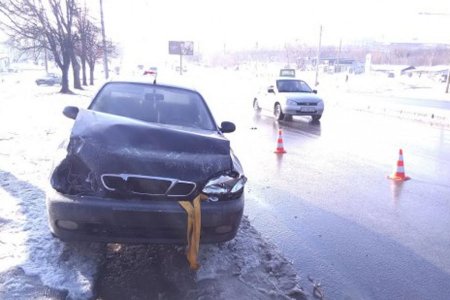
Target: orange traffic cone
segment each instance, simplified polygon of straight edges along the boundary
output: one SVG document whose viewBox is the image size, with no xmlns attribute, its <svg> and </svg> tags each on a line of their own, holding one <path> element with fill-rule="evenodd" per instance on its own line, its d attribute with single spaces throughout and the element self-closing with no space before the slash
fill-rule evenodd
<svg viewBox="0 0 450 300">
<path fill-rule="evenodd" d="M 388 176 L 388 178 L 396 181 L 405 181 L 410 179 L 411 178 L 405 175 L 405 174 L 403 158 L 403 152 L 401 148 L 399 151 L 399 160 L 398 158 L 396 169 L 391 176 Z"/>
<path fill-rule="evenodd" d="M 287 153 L 286 152 L 283 145 L 282 131 L 283 130 L 279 129 L 277 143 L 277 147 L 274 153 L 281 154 Z"/>
</svg>

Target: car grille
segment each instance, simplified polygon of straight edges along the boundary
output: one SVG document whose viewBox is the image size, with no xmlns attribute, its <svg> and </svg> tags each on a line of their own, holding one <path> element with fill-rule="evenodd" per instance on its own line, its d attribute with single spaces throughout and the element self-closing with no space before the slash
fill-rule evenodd
<svg viewBox="0 0 450 300">
<path fill-rule="evenodd" d="M 317 106 L 317 102 L 297 102 L 298 105 L 303 106 Z"/>
<path fill-rule="evenodd" d="M 185 181 L 181 181 L 176 179 L 126 174 L 103 174 L 101 177 L 102 184 L 108 191 L 131 193 L 140 195 L 159 196 L 165 196 L 174 197 L 187 196 L 193 192 L 196 187 L 196 183 Z"/>
</svg>

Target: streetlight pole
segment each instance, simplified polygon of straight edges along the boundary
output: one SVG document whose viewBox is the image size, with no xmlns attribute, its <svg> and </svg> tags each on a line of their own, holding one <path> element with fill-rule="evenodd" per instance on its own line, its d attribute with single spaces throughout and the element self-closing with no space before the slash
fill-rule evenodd
<svg viewBox="0 0 450 300">
<path fill-rule="evenodd" d="M 108 79 L 109 77 L 108 58 L 107 53 L 107 49 L 105 33 L 104 19 L 103 10 L 103 0 L 100 0 L 100 4 L 101 24 L 102 37 L 103 49 L 103 55 L 104 69 L 105 79 Z"/>
<path fill-rule="evenodd" d="M 315 82 L 315 86 L 317 87 L 319 83 L 318 80 L 319 65 L 320 61 L 321 43 L 322 35 L 322 25 L 320 25 L 319 42 L 317 55 L 316 62 L 316 67 Z"/>
<path fill-rule="evenodd" d="M 450 79 L 450 64 L 449 67 L 447 71 L 447 77 L 446 88 L 445 93 L 449 94 L 447 93 L 449 93 Z"/>
</svg>

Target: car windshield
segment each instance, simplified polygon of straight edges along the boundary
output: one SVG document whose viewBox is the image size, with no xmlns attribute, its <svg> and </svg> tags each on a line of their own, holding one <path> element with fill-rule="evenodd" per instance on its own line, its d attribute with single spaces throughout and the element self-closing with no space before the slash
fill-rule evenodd
<svg viewBox="0 0 450 300">
<path fill-rule="evenodd" d="M 312 89 L 309 87 L 307 83 L 301 80 L 277 80 L 277 88 L 280 93 L 295 92 L 302 92 L 311 93 Z"/>
<path fill-rule="evenodd" d="M 131 83 L 108 83 L 99 93 L 93 101 L 89 109 L 96 111 L 117 115 L 148 122 L 196 128 L 207 130 L 216 130 L 215 124 L 205 103 L 202 97 L 196 92 L 185 89 L 172 87 L 154 85 Z"/>
</svg>

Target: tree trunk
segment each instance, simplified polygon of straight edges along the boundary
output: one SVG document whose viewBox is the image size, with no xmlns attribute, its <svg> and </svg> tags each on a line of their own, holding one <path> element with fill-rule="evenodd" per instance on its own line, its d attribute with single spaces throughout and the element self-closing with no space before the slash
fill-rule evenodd
<svg viewBox="0 0 450 300">
<path fill-rule="evenodd" d="M 82 82 L 83 86 L 87 86 L 87 82 L 86 67 L 86 60 L 82 55 L 81 59 L 82 75 Z"/>
<path fill-rule="evenodd" d="M 69 88 L 69 83 L 68 76 L 70 64 L 70 55 L 66 53 L 64 54 L 63 52 L 63 62 L 61 66 L 62 76 L 62 86 L 60 92 L 61 93 L 67 94 L 72 93 L 70 89 Z"/>
<path fill-rule="evenodd" d="M 93 63 L 91 64 L 87 64 L 89 65 L 90 79 L 89 78 L 90 82 L 90 85 L 94 85 L 94 72 L 95 64 Z"/>
<path fill-rule="evenodd" d="M 73 72 L 74 88 L 82 90 L 82 88 L 80 78 L 80 65 L 74 53 L 72 51 L 71 58 Z"/>
</svg>

